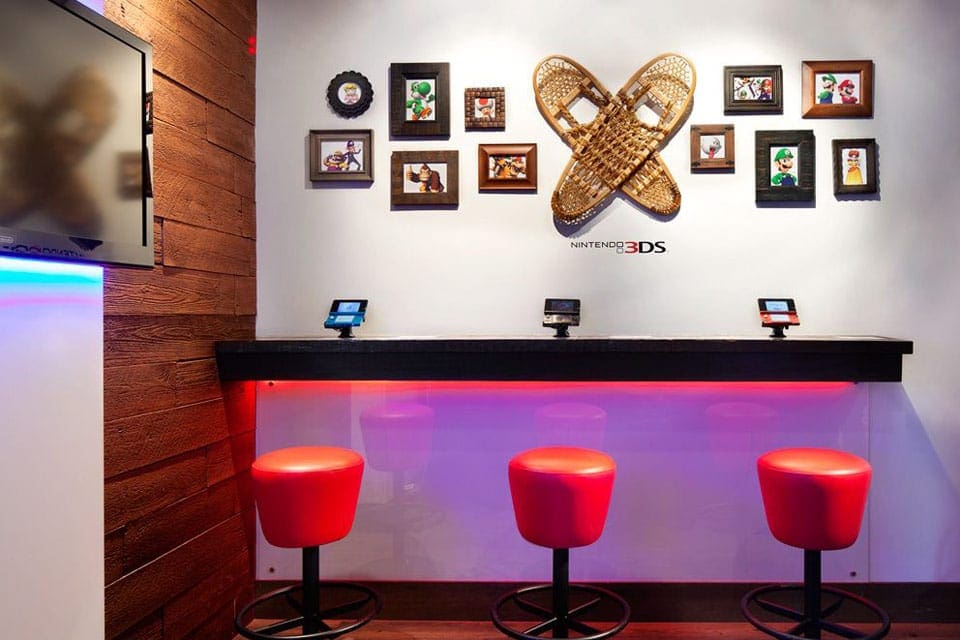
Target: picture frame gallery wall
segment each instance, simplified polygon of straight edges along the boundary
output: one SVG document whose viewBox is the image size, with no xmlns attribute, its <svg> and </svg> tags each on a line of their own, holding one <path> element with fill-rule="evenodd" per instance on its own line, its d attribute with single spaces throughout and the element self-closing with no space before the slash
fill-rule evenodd
<svg viewBox="0 0 960 640">
<path fill-rule="evenodd" d="M 756 320 L 756 298 L 779 294 L 797 299 L 804 325 L 790 329 L 791 337 L 807 335 L 884 335 L 914 340 L 917 352 L 905 360 L 904 383 L 871 391 L 871 416 L 891 416 L 870 440 L 877 473 L 871 500 L 871 580 L 960 581 L 960 550 L 944 541 L 948 531 L 960 529 L 960 449 L 955 423 L 960 411 L 960 346 L 926 310 L 937 300 L 937 319 L 960 314 L 955 278 L 959 185 L 923 159 L 960 147 L 960 130 L 943 124 L 960 99 L 953 88 L 930 100 L 918 97 L 916 87 L 956 87 L 955 59 L 960 51 L 960 5 L 921 0 L 876 11 L 868 0 L 853 0 L 842 14 L 827 0 L 770 9 L 762 2 L 746 1 L 738 11 L 690 0 L 643 6 L 643 23 L 658 27 L 636 32 L 637 9 L 631 3 L 601 3 L 572 16 L 544 0 L 454 11 L 438 0 L 423 0 L 416 12 L 384 2 L 326 3 L 322 12 L 310 3 L 260 3 L 258 19 L 257 87 L 258 337 L 326 336 L 321 324 L 332 299 L 349 295 L 370 299 L 363 335 L 540 335 L 544 297 L 578 298 L 583 302 L 579 335 L 767 336 Z M 677 52 L 696 65 L 697 81 L 691 114 L 659 153 L 683 193 L 679 212 L 669 217 L 652 216 L 625 197 L 614 196 L 588 224 L 567 236 L 553 222 L 550 199 L 572 152 L 537 110 L 531 78 L 536 63 L 551 54 L 572 56 L 613 91 L 644 62 L 664 52 Z M 761 131 L 812 132 L 813 199 L 758 201 L 755 144 Z M 447 74 L 448 126 L 421 138 L 392 130 L 391 93 L 395 66 L 427 64 L 411 73 Z M 334 186 L 309 180 L 309 131 L 370 130 L 375 141 L 371 182 Z M 825 105 L 827 117 L 804 117 L 804 63 L 870 60 L 871 66 L 833 71 L 871 73 L 872 115 L 843 114 L 843 105 Z M 426 193 L 435 206 L 394 206 L 391 173 L 393 154 L 429 154 L 456 152 L 459 184 L 455 205 Z M 484 145 L 536 145 L 537 189 L 484 189 L 478 163 Z M 779 67 L 781 112 L 728 111 L 724 67 Z M 873 193 L 835 191 L 834 141 L 866 140 L 879 177 Z M 734 170 L 691 171 L 691 125 L 733 126 Z M 330 80 L 346 69 L 363 75 L 372 85 L 373 101 L 362 115 L 345 119 L 329 107 L 326 93 Z M 502 88 L 507 106 L 503 128 L 471 128 L 466 121 L 465 91 L 478 88 Z M 920 479 L 913 492 L 930 500 L 910 500 L 886 465 Z M 628 243 L 664 248 L 659 253 L 617 252 Z M 918 521 L 938 523 L 920 540 L 910 528 Z"/>
</svg>

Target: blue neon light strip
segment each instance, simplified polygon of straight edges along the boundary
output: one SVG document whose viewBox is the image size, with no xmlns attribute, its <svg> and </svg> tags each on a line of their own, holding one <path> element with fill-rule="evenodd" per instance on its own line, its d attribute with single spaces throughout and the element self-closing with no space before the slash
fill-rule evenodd
<svg viewBox="0 0 960 640">
<path fill-rule="evenodd" d="M 95 305 L 102 306 L 103 294 L 103 267 L 96 265 L 84 265 L 43 260 L 0 257 L 0 316 L 5 316 L 13 309 L 14 313 L 29 314 L 36 312 L 30 309 L 38 305 L 45 307 L 52 305 Z"/>
<path fill-rule="evenodd" d="M 4 257 L 0 257 L 0 285 L 36 286 L 74 284 L 101 286 L 103 281 L 103 267 L 95 265 L 84 265 L 44 260 L 35 260 Z"/>
</svg>

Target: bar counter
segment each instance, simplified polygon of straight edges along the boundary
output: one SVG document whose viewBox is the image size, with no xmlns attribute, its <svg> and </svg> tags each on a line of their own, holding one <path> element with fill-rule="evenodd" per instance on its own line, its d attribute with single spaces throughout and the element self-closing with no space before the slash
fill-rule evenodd
<svg viewBox="0 0 960 640">
<path fill-rule="evenodd" d="M 873 336 L 792 336 L 782 339 L 751 337 L 628 337 L 514 338 L 496 337 L 432 338 L 369 338 L 271 339 L 217 342 L 216 355 L 222 380 L 352 380 L 651 381 L 820 381 L 899 382 L 902 376 L 902 355 L 913 353 L 913 341 Z"/>
</svg>

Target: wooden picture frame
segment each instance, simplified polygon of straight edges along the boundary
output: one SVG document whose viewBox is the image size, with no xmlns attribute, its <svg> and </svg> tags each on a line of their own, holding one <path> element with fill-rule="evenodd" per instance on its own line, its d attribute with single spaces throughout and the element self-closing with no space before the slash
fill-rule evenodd
<svg viewBox="0 0 960 640">
<path fill-rule="evenodd" d="M 309 135 L 310 180 L 314 182 L 373 182 L 373 130 L 310 130 Z"/>
<path fill-rule="evenodd" d="M 392 63 L 390 67 L 390 132 L 392 137 L 449 137 L 450 127 L 449 63 Z"/>
<path fill-rule="evenodd" d="M 506 190 L 523 191 L 537 191 L 537 145 L 533 143 L 523 144 L 478 144 L 478 187 L 480 191 L 502 191 Z"/>
<path fill-rule="evenodd" d="M 833 176 L 834 194 L 870 194 L 878 192 L 878 169 L 876 140 L 872 138 L 860 138 L 858 139 L 836 139 L 832 140 L 833 162 Z"/>
<path fill-rule="evenodd" d="M 459 156 L 457 150 L 433 150 L 431 151 L 394 151 L 391 155 L 391 206 L 414 206 L 428 208 L 441 205 L 457 207 L 459 200 Z"/>
<path fill-rule="evenodd" d="M 327 99 L 332 110 L 342 117 L 349 118 L 357 117 L 367 111 L 372 102 L 374 94 L 370 81 L 362 74 L 353 70 L 342 72 L 336 75 L 330 82 L 327 89 Z"/>
<path fill-rule="evenodd" d="M 755 139 L 756 202 L 813 201 L 815 197 L 816 157 L 814 132 L 810 130 L 781 130 L 777 131 L 757 131 Z"/>
<path fill-rule="evenodd" d="M 480 88 L 465 88 L 464 93 L 464 117 L 466 130 L 505 129 L 505 87 L 482 87 Z"/>
<path fill-rule="evenodd" d="M 802 118 L 812 118 L 869 117 L 873 117 L 873 60 L 835 60 L 833 61 L 802 61 Z"/>
<path fill-rule="evenodd" d="M 724 111 L 725 115 L 757 113 L 783 114 L 783 92 L 782 69 L 781 65 L 753 65 L 751 66 L 724 66 Z"/>
<path fill-rule="evenodd" d="M 735 141 L 733 124 L 717 124 L 715 125 L 690 125 L 690 166 L 692 172 L 735 172 Z"/>
</svg>

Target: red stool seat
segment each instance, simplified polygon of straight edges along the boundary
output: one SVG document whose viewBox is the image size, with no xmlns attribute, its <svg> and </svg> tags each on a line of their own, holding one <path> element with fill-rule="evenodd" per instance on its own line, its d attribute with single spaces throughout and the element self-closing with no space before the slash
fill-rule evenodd
<svg viewBox="0 0 960 640">
<path fill-rule="evenodd" d="M 868 461 L 847 452 L 818 448 L 789 448 L 768 452 L 758 459 L 757 466 L 764 507 L 769 528 L 776 539 L 788 545 L 804 549 L 821 550 L 835 550 L 851 546 L 858 537 L 865 507 L 872 471 Z"/>
<path fill-rule="evenodd" d="M 610 456 L 595 450 L 572 447 L 542 447 L 520 453 L 510 460 L 508 474 L 517 525 L 522 537 L 535 544 L 554 549 L 586 546 L 596 541 L 603 531 L 610 501 L 615 474 L 615 463 Z"/>
<path fill-rule="evenodd" d="M 364 465 L 364 459 L 354 451 L 336 447 L 304 446 L 281 449 L 263 454 L 254 461 L 251 470 L 254 495 L 264 536 L 271 545 L 286 548 L 301 548 L 322 545 L 342 539 L 348 534 L 354 521 Z"/>
</svg>

